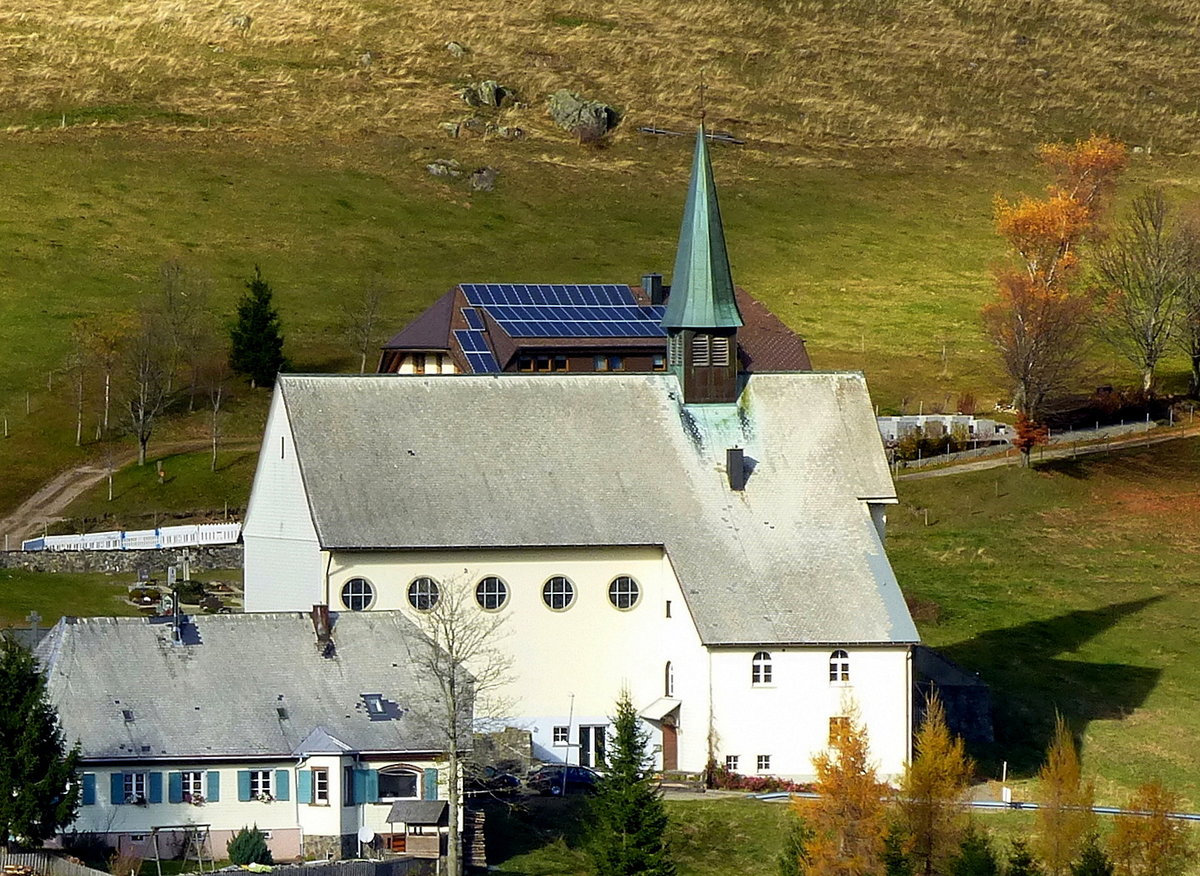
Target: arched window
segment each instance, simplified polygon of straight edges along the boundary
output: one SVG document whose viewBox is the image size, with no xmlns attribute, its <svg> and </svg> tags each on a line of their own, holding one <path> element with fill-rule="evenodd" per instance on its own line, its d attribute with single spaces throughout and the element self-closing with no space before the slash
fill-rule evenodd
<svg viewBox="0 0 1200 876">
<path fill-rule="evenodd" d="M 673 665 L 671 661 L 667 661 L 665 665 L 664 676 L 664 696 L 669 697 L 674 697 L 675 686 Z"/>
<path fill-rule="evenodd" d="M 574 598 L 574 586 L 565 576 L 554 576 L 547 580 L 543 587 L 542 598 L 547 607 L 556 611 L 564 610 L 570 606 Z"/>
<path fill-rule="evenodd" d="M 771 654 L 769 652 L 761 651 L 754 654 L 752 661 L 752 684 L 757 685 L 766 685 L 772 682 L 773 675 Z"/>
<path fill-rule="evenodd" d="M 848 683 L 850 680 L 850 666 L 848 653 L 844 650 L 839 649 L 832 652 L 829 662 L 829 679 L 831 683 Z"/>
<path fill-rule="evenodd" d="M 344 606 L 351 611 L 361 611 L 369 608 L 374 599 L 374 588 L 365 578 L 356 577 L 348 580 L 344 585 L 341 591 L 341 599 Z"/>
<path fill-rule="evenodd" d="M 505 604 L 508 595 L 506 583 L 497 576 L 488 576 L 481 579 L 476 586 L 475 598 L 480 607 L 488 611 L 494 611 L 499 609 Z"/>
<path fill-rule="evenodd" d="M 408 600 L 414 609 L 421 611 L 429 611 L 435 607 L 440 597 L 440 589 L 438 584 L 432 577 L 418 577 L 411 582 L 408 589 Z"/>
<path fill-rule="evenodd" d="M 421 795 L 421 788 L 420 784 L 422 773 L 415 768 L 404 765 L 392 765 L 381 768 L 377 773 L 378 791 L 378 796 L 381 801 L 401 799 L 418 799 Z"/>
</svg>

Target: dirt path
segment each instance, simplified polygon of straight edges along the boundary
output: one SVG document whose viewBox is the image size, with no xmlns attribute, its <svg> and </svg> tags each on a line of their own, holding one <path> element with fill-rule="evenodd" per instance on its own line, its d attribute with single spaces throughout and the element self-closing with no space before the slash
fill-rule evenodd
<svg viewBox="0 0 1200 876">
<path fill-rule="evenodd" d="M 1103 441 L 1086 445 L 1063 444 L 1036 450 L 1034 454 L 1034 462 L 1097 454 L 1117 450 L 1150 446 L 1166 442 L 1200 435 L 1200 426 L 1176 427 L 1165 433 L 1139 434 L 1133 437 Z M 1007 455 L 966 462 L 952 463 L 922 471 L 908 472 L 897 475 L 896 480 L 914 480 L 958 474 L 1020 464 L 1020 454 Z"/>
<path fill-rule="evenodd" d="M 5 549 L 19 549 L 21 540 L 40 534 L 45 526 L 63 519 L 62 513 L 69 504 L 89 489 L 103 481 L 107 475 L 108 467 L 94 463 L 87 463 L 62 472 L 41 487 L 12 513 L 0 521 L 0 533 L 4 533 Z M 155 445 L 155 456 L 159 457 L 208 449 L 212 446 L 208 438 Z M 136 462 L 138 453 L 134 450 L 113 459 L 114 471 Z M 257 449 L 258 443 L 241 442 L 222 447 L 222 450 Z"/>
</svg>

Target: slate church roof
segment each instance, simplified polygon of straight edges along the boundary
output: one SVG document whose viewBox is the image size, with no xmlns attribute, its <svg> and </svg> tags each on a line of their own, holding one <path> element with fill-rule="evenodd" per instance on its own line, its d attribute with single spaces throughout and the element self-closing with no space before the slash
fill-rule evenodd
<svg viewBox="0 0 1200 876">
<path fill-rule="evenodd" d="M 317 647 L 311 617 L 300 612 L 188 617 L 183 644 L 174 643 L 171 624 L 144 618 L 62 618 L 34 652 L 47 676 L 48 696 L 58 711 L 67 740 L 81 739 L 84 759 L 140 761 L 243 757 L 276 758 L 323 752 L 434 752 L 445 748 L 436 711 L 436 686 L 413 662 L 422 642 L 417 628 L 400 612 L 335 613 L 333 620 L 334 657 L 325 657 Z M 378 695 L 387 707 L 384 721 L 369 711 L 363 695 Z"/>
<path fill-rule="evenodd" d="M 674 375 L 643 374 L 365 377 L 280 375 L 275 402 L 285 406 L 318 539 L 324 549 L 373 550 L 616 545 L 662 545 L 678 576 L 702 640 L 708 645 L 915 642 L 918 638 L 865 501 L 894 501 L 895 494 L 862 375 L 806 372 L 750 375 L 737 405 L 682 405 Z M 749 473 L 744 492 L 731 491 L 724 467 L 728 447 L 744 448 Z"/>
</svg>

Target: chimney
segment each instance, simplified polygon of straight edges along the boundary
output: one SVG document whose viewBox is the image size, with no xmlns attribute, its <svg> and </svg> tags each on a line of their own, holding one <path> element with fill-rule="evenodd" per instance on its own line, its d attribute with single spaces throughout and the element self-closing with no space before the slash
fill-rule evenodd
<svg viewBox="0 0 1200 876">
<path fill-rule="evenodd" d="M 745 466 L 743 449 L 736 447 L 726 449 L 726 466 L 731 491 L 743 491 L 745 487 Z"/>
<path fill-rule="evenodd" d="M 331 640 L 331 625 L 329 609 L 327 605 L 321 604 L 314 604 L 311 611 L 311 615 L 318 645 L 323 646 Z"/>
<path fill-rule="evenodd" d="M 665 297 L 661 274 L 657 273 L 649 273 L 642 276 L 642 287 L 644 292 L 649 296 L 651 305 L 656 305 L 660 306 L 664 304 Z"/>
</svg>

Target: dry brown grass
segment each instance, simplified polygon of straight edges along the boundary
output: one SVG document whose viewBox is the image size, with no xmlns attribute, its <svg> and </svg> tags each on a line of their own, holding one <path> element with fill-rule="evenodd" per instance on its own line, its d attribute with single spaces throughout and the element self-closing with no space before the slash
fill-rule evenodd
<svg viewBox="0 0 1200 876">
<path fill-rule="evenodd" d="M 980 149 L 1046 140 L 1102 128 L 1135 144 L 1189 150 L 1200 129 L 1191 99 L 1200 84 L 1200 8 L 1191 0 L 1099 2 L 1095 0 L 773 0 L 616 0 L 603 4 L 564 0 L 492 0 L 488 4 L 423 0 L 46 0 L 22 10 L 0 10 L 0 120 L 10 127 L 87 124 L 241 128 L 265 133 L 406 131 L 419 138 L 436 135 L 438 122 L 465 114 L 454 86 L 476 78 L 496 78 L 518 90 L 523 104 L 504 115 L 536 136 L 557 136 L 545 115 L 545 94 L 564 85 L 607 100 L 629 115 L 622 136 L 639 124 L 686 125 L 697 116 L 696 84 L 703 72 L 713 122 L 767 146 L 819 150 L 881 146 Z M 471 51 L 459 60 L 445 50 L 447 40 L 457 40 Z M 252 17 L 249 29 L 234 25 L 242 14 Z"/>
</svg>

